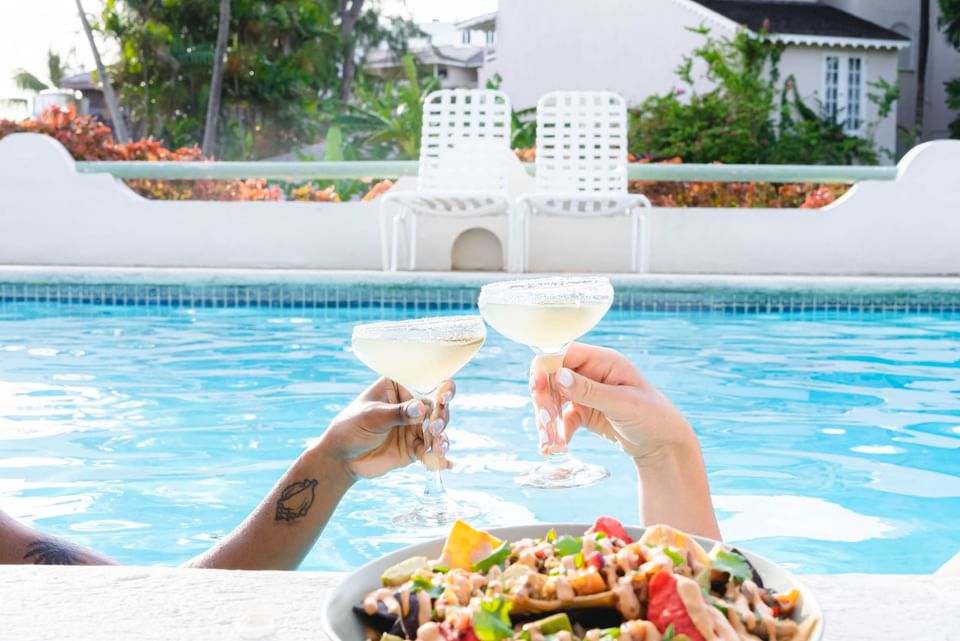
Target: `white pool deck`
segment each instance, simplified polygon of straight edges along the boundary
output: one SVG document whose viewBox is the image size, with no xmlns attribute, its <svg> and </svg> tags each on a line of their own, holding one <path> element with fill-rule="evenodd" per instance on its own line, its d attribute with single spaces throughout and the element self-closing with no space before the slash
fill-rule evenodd
<svg viewBox="0 0 960 641">
<path fill-rule="evenodd" d="M 13 641 L 203 640 L 270 639 L 277 641 L 332 641 L 322 631 L 321 605 L 329 590 L 335 590 L 344 575 L 318 572 L 252 572 L 128 567 L 0 566 L 0 640 Z M 960 577 L 846 574 L 842 575 L 809 575 L 800 577 L 817 595 L 825 607 L 827 641 L 960 641 Z M 256 628 L 274 629 L 273 636 L 254 635 Z"/>
<path fill-rule="evenodd" d="M 356 286 L 478 287 L 484 284 L 500 280 L 543 277 L 545 274 L 512 274 L 501 272 L 384 272 L 376 270 L 313 270 L 309 269 L 106 267 L 42 265 L 0 265 L 0 283 L 63 284 L 128 284 L 151 285 L 182 284 L 220 286 L 285 284 L 290 286 L 313 284 Z M 798 275 L 684 274 L 616 274 L 607 274 L 616 287 L 634 289 L 655 289 L 679 291 L 696 291 L 706 289 L 727 289 L 784 293 L 805 292 L 833 292 L 886 294 L 932 292 L 960 292 L 960 276 L 866 276 Z"/>
</svg>

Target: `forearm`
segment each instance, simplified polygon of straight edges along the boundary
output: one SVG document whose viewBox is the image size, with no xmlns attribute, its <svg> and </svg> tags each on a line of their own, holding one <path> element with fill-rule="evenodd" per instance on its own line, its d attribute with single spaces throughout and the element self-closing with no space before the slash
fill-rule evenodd
<svg viewBox="0 0 960 641">
<path fill-rule="evenodd" d="M 0 511 L 0 564 L 72 565 L 113 565 L 117 562 L 95 551 L 85 548 L 55 537 L 48 536 L 13 519 Z"/>
<path fill-rule="evenodd" d="M 669 447 L 642 461 L 636 461 L 639 483 L 639 498 L 641 519 L 644 525 L 666 524 L 685 532 L 719 540 L 720 534 L 712 503 L 702 455 L 699 446 L 694 439 L 691 443 Z"/>
<path fill-rule="evenodd" d="M 239 526 L 210 549 L 187 564 L 192 567 L 228 569 L 267 570 L 295 570 L 309 552 L 343 496 L 352 484 L 352 478 L 338 461 L 327 455 L 322 442 L 301 455 L 254 511 Z"/>
</svg>

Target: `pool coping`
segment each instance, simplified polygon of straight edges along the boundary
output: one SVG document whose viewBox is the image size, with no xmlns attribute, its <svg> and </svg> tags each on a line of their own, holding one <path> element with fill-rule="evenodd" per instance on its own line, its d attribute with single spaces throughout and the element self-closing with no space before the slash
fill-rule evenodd
<svg viewBox="0 0 960 641">
<path fill-rule="evenodd" d="M 324 285 L 328 286 L 417 288 L 432 287 L 457 288 L 476 288 L 493 281 L 542 277 L 550 274 L 512 274 L 500 272 L 397 272 L 338 270 L 182 268 L 90 267 L 0 265 L 0 283 L 41 285 L 48 284 L 75 285 L 187 285 L 205 286 Z M 790 294 L 819 293 L 870 294 L 874 295 L 931 293 L 960 294 L 960 277 L 940 276 L 840 276 L 653 274 L 618 274 L 605 274 L 618 289 L 633 291 L 652 291 L 694 293 L 701 291 L 728 291 Z"/>
</svg>

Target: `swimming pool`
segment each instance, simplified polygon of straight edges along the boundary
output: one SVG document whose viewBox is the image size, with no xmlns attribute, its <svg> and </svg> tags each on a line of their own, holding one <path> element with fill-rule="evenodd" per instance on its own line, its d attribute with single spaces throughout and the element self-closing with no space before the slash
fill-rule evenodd
<svg viewBox="0 0 960 641">
<path fill-rule="evenodd" d="M 468 310 L 477 292 L 470 289 L 402 291 L 392 288 L 224 288 L 218 295 L 179 288 L 12 286 L 0 286 L 0 508 L 45 530 L 100 549 L 124 563 L 175 564 L 205 549 L 246 515 L 310 439 L 318 437 L 331 417 L 374 377 L 349 352 L 349 331 L 356 322 Z M 801 572 L 929 572 L 960 548 L 960 297 L 921 300 L 801 294 L 699 293 L 679 296 L 618 292 L 619 304 L 585 340 L 625 351 L 686 412 L 701 438 L 724 535 Z M 511 481 L 518 470 L 537 459 L 527 388 L 528 350 L 491 332 L 477 358 L 462 371 L 449 434 L 458 470 L 446 476 L 450 491 L 485 502 L 489 523 L 592 519 L 601 512 L 637 521 L 635 480 L 629 463 L 615 447 L 589 435 L 573 439 L 577 456 L 608 466 L 613 478 L 590 488 L 561 491 L 524 490 Z M 387 517 L 422 487 L 421 470 L 413 467 L 352 489 L 303 567 L 341 571 L 428 534 L 393 531 Z"/>
</svg>

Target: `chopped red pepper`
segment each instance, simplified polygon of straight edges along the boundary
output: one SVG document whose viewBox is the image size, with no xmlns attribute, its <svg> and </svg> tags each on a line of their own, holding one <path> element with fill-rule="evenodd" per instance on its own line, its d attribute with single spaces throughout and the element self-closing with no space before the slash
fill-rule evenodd
<svg viewBox="0 0 960 641">
<path fill-rule="evenodd" d="M 692 641 L 704 641 L 703 637 L 692 621 L 676 588 L 676 579 L 672 573 L 667 571 L 659 571 L 649 581 L 649 594 L 647 617 L 657 628 L 662 634 L 672 623 L 676 635 L 684 634 Z"/>
<path fill-rule="evenodd" d="M 626 532 L 623 525 L 615 518 L 607 516 L 602 516 L 597 519 L 592 528 L 593 532 L 602 532 L 612 538 L 618 538 L 622 540 L 626 543 L 633 543 L 633 540 Z"/>
</svg>

